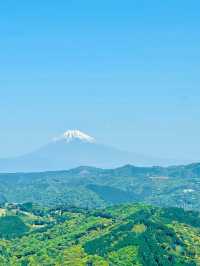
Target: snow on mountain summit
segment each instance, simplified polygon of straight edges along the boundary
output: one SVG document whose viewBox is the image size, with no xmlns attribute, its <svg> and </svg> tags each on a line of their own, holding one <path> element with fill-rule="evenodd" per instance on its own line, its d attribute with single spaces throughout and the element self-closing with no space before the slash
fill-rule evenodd
<svg viewBox="0 0 200 266">
<path fill-rule="evenodd" d="M 74 140 L 80 140 L 84 142 L 94 143 L 95 141 L 95 139 L 94 138 L 90 136 L 85 133 L 84 133 L 79 130 L 69 130 L 65 132 L 61 135 L 61 136 L 53 140 L 57 141 L 60 140 L 65 140 L 66 142 L 70 142 Z"/>
</svg>

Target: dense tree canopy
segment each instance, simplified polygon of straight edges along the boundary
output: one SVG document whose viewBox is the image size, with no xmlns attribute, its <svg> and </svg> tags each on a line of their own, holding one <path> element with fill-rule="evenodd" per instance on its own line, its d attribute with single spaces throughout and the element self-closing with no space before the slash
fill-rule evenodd
<svg viewBox="0 0 200 266">
<path fill-rule="evenodd" d="M 200 217 L 198 213 L 191 211 L 187 212 L 181 209 L 175 208 L 169 208 L 165 209 L 143 205 L 120 205 L 113 207 L 109 207 L 105 209 L 91 210 L 75 208 L 69 208 L 65 206 L 51 209 L 40 207 L 34 204 L 27 203 L 25 204 L 9 204 L 1 208 L 0 227 L 0 265 L 11 266 L 63 266 L 67 265 L 72 266 L 126 266 L 139 265 L 137 266 L 180 265 L 191 266 L 200 265 Z"/>
</svg>

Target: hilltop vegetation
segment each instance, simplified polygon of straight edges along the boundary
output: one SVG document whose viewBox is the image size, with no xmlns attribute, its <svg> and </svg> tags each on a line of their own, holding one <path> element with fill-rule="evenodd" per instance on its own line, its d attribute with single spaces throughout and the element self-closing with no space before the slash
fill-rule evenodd
<svg viewBox="0 0 200 266">
<path fill-rule="evenodd" d="M 81 167 L 67 171 L 35 173 L 0 174 L 0 265 L 5 266 L 128 266 L 171 266 L 191 266 L 200 265 L 200 216 L 198 211 L 200 207 L 200 163 L 186 166 L 177 166 L 164 168 L 160 167 L 136 167 L 128 165 L 120 168 L 107 170 L 88 167 Z"/>
<path fill-rule="evenodd" d="M 16 205 L 10 204 L 1 209 L 0 228 L 1 239 L 0 242 L 0 265 L 5 266 L 23 266 L 27 265 L 36 266 L 61 266 L 65 265 L 82 266 L 126 266 L 139 265 L 137 266 L 180 265 L 191 266 L 200 265 L 200 218 L 199 213 L 184 210 L 176 208 L 162 208 L 133 204 L 110 207 L 104 209 L 91 211 L 84 209 L 63 207 L 51 209 L 45 208 L 41 208 L 35 204 L 27 203 L 29 204 Z M 14 222 L 15 224 L 17 218 L 19 225 L 18 227 L 9 226 Z"/>
<path fill-rule="evenodd" d="M 0 174 L 0 202 L 4 203 L 5 199 L 9 202 L 16 202 L 20 203 L 27 202 L 34 202 L 47 207 L 66 205 L 87 208 L 93 208 L 109 206 L 115 204 L 140 202 L 165 207 L 171 206 L 178 207 L 182 207 L 186 209 L 200 210 L 200 164 L 191 164 L 193 165 L 166 167 L 136 167 L 129 165 L 115 169 L 107 170 L 89 167 L 81 167 L 67 171 L 33 173 Z"/>
</svg>

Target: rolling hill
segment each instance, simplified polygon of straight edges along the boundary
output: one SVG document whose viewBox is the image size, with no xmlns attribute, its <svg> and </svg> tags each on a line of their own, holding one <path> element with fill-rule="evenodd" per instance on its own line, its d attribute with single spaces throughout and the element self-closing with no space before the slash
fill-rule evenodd
<svg viewBox="0 0 200 266">
<path fill-rule="evenodd" d="M 30 203 L 21 205 L 17 204 L 7 205 L 1 209 L 0 226 L 0 265 L 5 266 L 15 266 L 19 265 L 34 266 L 120 266 L 131 266 L 135 265 L 140 266 L 191 266 L 200 265 L 200 217 L 199 213 L 175 208 L 159 208 L 143 205 L 133 204 L 123 205 L 97 210 L 90 211 L 82 209 L 62 207 L 53 209 L 41 208 Z"/>
<path fill-rule="evenodd" d="M 108 170 L 91 167 L 80 167 L 66 171 L 45 172 L 37 173 L 28 173 L 0 174 L 0 195 L 3 201 L 22 203 L 25 202 L 34 202 L 44 206 L 52 207 L 64 204 L 79 207 L 90 208 L 103 207 L 116 204 L 135 202 L 142 202 L 159 206 L 168 207 L 166 206 L 182 207 L 186 209 L 200 210 L 200 163 L 182 166 L 162 167 L 136 167 L 131 165 L 127 165 L 123 167 Z"/>
</svg>

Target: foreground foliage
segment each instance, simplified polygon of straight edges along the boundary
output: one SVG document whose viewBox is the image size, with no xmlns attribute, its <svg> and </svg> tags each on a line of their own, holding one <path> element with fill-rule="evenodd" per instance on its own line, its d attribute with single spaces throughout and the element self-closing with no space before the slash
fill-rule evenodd
<svg viewBox="0 0 200 266">
<path fill-rule="evenodd" d="M 52 209 L 42 208 L 30 203 L 19 205 L 9 204 L 5 207 L 1 209 L 0 228 L 1 239 L 0 240 L 0 265 L 11 266 L 60 266 L 117 266 L 148 265 L 152 266 L 161 265 L 180 265 L 191 266 L 200 265 L 200 214 L 192 211 L 187 212 L 181 209 L 175 208 L 168 208 L 164 209 L 142 205 L 122 205 L 99 210 L 91 211 L 84 209 L 61 207 Z M 16 227 L 9 226 L 16 222 Z"/>
</svg>

